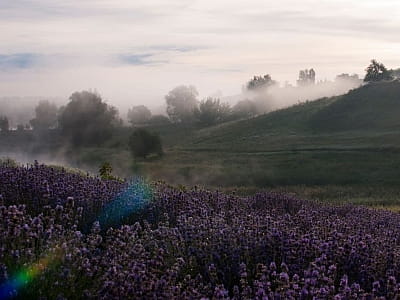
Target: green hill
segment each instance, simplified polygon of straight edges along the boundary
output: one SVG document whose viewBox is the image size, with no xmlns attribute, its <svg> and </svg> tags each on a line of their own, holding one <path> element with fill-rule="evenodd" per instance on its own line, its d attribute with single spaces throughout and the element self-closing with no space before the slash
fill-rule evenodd
<svg viewBox="0 0 400 300">
<path fill-rule="evenodd" d="M 363 147 L 367 144 L 371 146 L 382 146 L 381 137 L 393 134 L 400 130 L 400 81 L 387 82 L 370 84 L 353 90 L 342 96 L 327 98 L 300 104 L 246 120 L 224 124 L 219 126 L 198 131 L 190 141 L 183 147 L 187 149 L 231 149 L 255 151 L 268 150 L 296 149 L 300 147 L 310 147 L 315 148 L 316 145 L 337 146 Z M 368 137 L 368 141 L 352 140 L 355 136 L 360 137 Z"/>
<path fill-rule="evenodd" d="M 345 95 L 338 97 L 338 100 L 323 108 L 314 115 L 311 119 L 310 126 L 317 130 L 326 131 L 344 131 L 349 130 L 372 131 L 370 130 L 378 131 L 396 130 L 400 129 L 400 81 L 393 81 L 391 82 L 369 84 L 360 88 L 351 91 Z"/>
<path fill-rule="evenodd" d="M 171 124 L 147 128 L 161 135 L 166 155 L 160 159 L 156 157 L 137 161 L 131 166 L 132 159 L 126 144 L 131 129 L 122 129 L 104 146 L 78 149 L 65 154 L 73 166 L 82 167 L 91 166 L 96 172 L 99 164 L 105 161 L 110 162 L 119 176 L 130 176 L 132 172 L 141 173 L 156 180 L 163 179 L 170 183 L 191 185 L 200 184 L 210 187 L 256 187 L 312 185 L 324 186 L 331 185 L 362 186 L 362 191 L 366 187 L 400 186 L 400 81 L 392 81 L 366 85 L 341 96 L 321 99 L 296 105 L 247 120 L 235 121 L 201 129 L 194 125 L 185 127 L 180 124 Z M 1 146 L 13 154 L 9 139 L 4 138 Z M 40 146 L 46 153 L 54 143 L 49 143 L 49 147 Z M 59 153 L 55 149 L 54 158 Z"/>
<path fill-rule="evenodd" d="M 296 105 L 250 119 L 222 124 L 218 126 L 187 132 L 186 137 L 167 149 L 165 158 L 159 162 L 143 163 L 143 169 L 156 178 L 164 178 L 171 182 L 194 184 L 200 183 L 210 186 L 231 186 L 312 185 L 400 185 L 400 177 L 398 173 L 400 166 L 400 81 L 367 85 L 341 96 L 313 101 Z"/>
</svg>

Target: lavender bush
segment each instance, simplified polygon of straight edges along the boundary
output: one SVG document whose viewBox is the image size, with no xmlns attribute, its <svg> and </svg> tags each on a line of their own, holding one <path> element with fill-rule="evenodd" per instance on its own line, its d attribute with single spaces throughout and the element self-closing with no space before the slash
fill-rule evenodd
<svg viewBox="0 0 400 300">
<path fill-rule="evenodd" d="M 133 182 L 104 181 L 97 178 L 69 173 L 63 170 L 37 164 L 25 167 L 0 166 L 0 283 L 3 298 L 40 299 L 400 299 L 400 214 L 352 206 L 327 206 L 277 193 L 261 193 L 251 197 L 240 197 L 195 188 L 187 191 L 158 183 L 149 184 L 139 179 Z M 7 288 L 21 270 L 29 270 L 31 278 L 16 288 Z M 32 265 L 40 270 L 36 273 L 32 271 Z"/>
</svg>

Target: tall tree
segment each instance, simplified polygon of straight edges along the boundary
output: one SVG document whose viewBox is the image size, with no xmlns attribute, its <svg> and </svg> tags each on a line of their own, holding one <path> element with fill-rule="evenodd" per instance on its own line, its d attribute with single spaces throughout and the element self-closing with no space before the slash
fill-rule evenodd
<svg viewBox="0 0 400 300">
<path fill-rule="evenodd" d="M 46 100 L 41 100 L 35 109 L 35 118 L 30 121 L 31 126 L 35 130 L 42 130 L 56 127 L 57 123 L 57 115 L 58 109 L 56 105 Z"/>
<path fill-rule="evenodd" d="M 389 80 L 393 79 L 392 75 L 391 74 L 383 64 L 378 62 L 374 59 L 372 59 L 370 64 L 366 69 L 366 74 L 364 80 L 364 82 L 375 82 L 385 80 Z"/>
<path fill-rule="evenodd" d="M 2 116 L 1 118 L 0 116 L 0 130 L 3 132 L 8 132 L 9 130 L 9 121 L 7 117 L 6 116 Z"/>
<path fill-rule="evenodd" d="M 248 82 L 246 86 L 247 90 L 251 90 L 255 91 L 256 90 L 265 89 L 276 84 L 277 84 L 277 82 L 273 80 L 269 74 L 267 74 L 263 76 L 255 76 Z"/>
<path fill-rule="evenodd" d="M 299 78 L 297 81 L 297 85 L 300 86 L 305 86 L 315 84 L 315 78 L 316 74 L 313 68 L 312 68 L 309 70 L 307 69 L 299 71 Z"/>
<path fill-rule="evenodd" d="M 224 103 L 220 103 L 220 100 L 210 97 L 205 99 L 200 102 L 199 107 L 195 109 L 195 116 L 199 123 L 206 126 L 216 124 L 225 121 L 229 117 L 230 113 L 230 108 L 229 104 Z"/>
<path fill-rule="evenodd" d="M 152 115 L 150 110 L 145 106 L 143 105 L 138 105 L 140 106 L 135 106 L 130 109 L 129 109 L 127 114 L 128 120 L 132 125 L 135 124 L 141 124 L 145 123 L 149 121 Z"/>
<path fill-rule="evenodd" d="M 113 128 L 119 123 L 118 113 L 116 109 L 104 102 L 99 94 L 87 91 L 73 93 L 70 98 L 70 102 L 61 111 L 59 118 L 59 125 L 64 135 L 65 136 L 71 139 L 74 144 L 99 144 L 112 133 Z"/>
<path fill-rule="evenodd" d="M 167 113 L 173 123 L 188 123 L 193 122 L 194 111 L 198 104 L 197 95 L 198 97 L 198 92 L 194 86 L 186 86 L 182 85 L 177 87 L 172 90 L 165 96 L 167 107 Z"/>
<path fill-rule="evenodd" d="M 153 153 L 162 156 L 163 152 L 161 140 L 158 134 L 154 134 L 143 128 L 138 128 L 133 131 L 130 137 L 129 141 L 129 145 L 132 155 L 136 158 L 146 158 L 149 154 Z"/>
</svg>

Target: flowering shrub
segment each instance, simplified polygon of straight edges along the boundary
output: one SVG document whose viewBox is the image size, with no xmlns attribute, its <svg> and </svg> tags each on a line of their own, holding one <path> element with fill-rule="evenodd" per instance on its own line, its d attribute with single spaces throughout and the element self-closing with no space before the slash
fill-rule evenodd
<svg viewBox="0 0 400 300">
<path fill-rule="evenodd" d="M 397 299 L 400 295 L 400 214 L 352 206 L 326 206 L 277 193 L 261 193 L 251 197 L 241 197 L 197 189 L 179 190 L 164 184 L 148 184 L 139 179 L 129 183 L 102 180 L 36 164 L 25 167 L 1 166 L 0 174 L 0 298 L 56 299 Z M 20 272 L 28 274 L 21 279 Z"/>
</svg>

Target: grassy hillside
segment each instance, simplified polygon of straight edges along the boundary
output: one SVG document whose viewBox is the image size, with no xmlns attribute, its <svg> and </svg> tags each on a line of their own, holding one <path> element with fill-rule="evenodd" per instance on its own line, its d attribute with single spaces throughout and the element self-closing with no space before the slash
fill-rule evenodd
<svg viewBox="0 0 400 300">
<path fill-rule="evenodd" d="M 273 151 L 285 149 L 309 148 L 307 144 L 313 148 L 327 146 L 337 148 L 371 147 L 384 145 L 393 146 L 390 140 L 397 136 L 400 128 L 400 82 L 378 83 L 364 86 L 358 89 L 353 90 L 342 96 L 327 98 L 299 104 L 291 107 L 266 114 L 253 119 L 224 124 L 219 126 L 198 131 L 191 141 L 185 147 L 189 149 L 229 149 L 262 151 L 260 150 Z"/>
<path fill-rule="evenodd" d="M 184 182 L 190 184 L 200 183 L 217 186 L 256 186 L 260 187 L 290 185 L 380 185 L 393 186 L 400 185 L 400 178 L 397 171 L 400 166 L 400 116 L 400 82 L 389 82 L 368 85 L 352 91 L 345 95 L 300 104 L 251 119 L 228 123 L 213 127 L 187 132 L 188 136 L 167 149 L 167 155 L 162 161 L 139 163 L 143 171 L 155 177 L 164 178 L 175 183 Z"/>
<path fill-rule="evenodd" d="M 355 186 L 361 191 L 368 187 L 388 187 L 395 188 L 400 185 L 400 88 L 399 81 L 368 85 L 352 91 L 345 95 L 308 102 L 246 120 L 231 122 L 208 128 L 198 128 L 194 126 L 183 127 L 179 125 L 154 126 L 148 129 L 160 133 L 165 149 L 165 156 L 160 159 L 156 157 L 132 162 L 127 143 L 131 129 L 125 128 L 116 133 L 106 144 L 98 147 L 86 147 L 62 151 L 56 147 L 51 163 L 68 161 L 71 165 L 96 172 L 100 164 L 105 161 L 111 162 L 117 175 L 125 177 L 138 172 L 155 180 L 162 179 L 173 184 L 204 185 L 209 187 L 238 188 L 242 187 L 246 190 L 263 187 L 277 187 L 314 186 L 322 187 L 339 186 L 345 190 L 341 199 L 358 197 L 352 190 L 343 187 Z M 328 187 L 326 196 L 323 192 L 317 192 L 322 198 L 330 199 L 331 188 Z M 360 197 L 370 202 L 373 196 L 362 193 Z M 40 146 L 44 154 L 48 156 L 50 147 Z M 44 162 L 37 152 L 32 151 L 36 158 Z M 11 145 L 8 140 L 4 140 L 3 146 Z M 391 203 L 396 202 L 397 196 L 390 199 Z M 302 194 L 310 195 L 301 188 Z"/>
<path fill-rule="evenodd" d="M 310 126 L 317 130 L 328 132 L 333 131 L 346 131 L 351 130 L 372 131 L 387 131 L 400 129 L 400 121 L 399 117 L 400 109 L 400 83 L 396 81 L 385 83 L 378 83 L 370 84 L 358 89 L 353 90 L 319 111 L 311 118 Z"/>
</svg>

